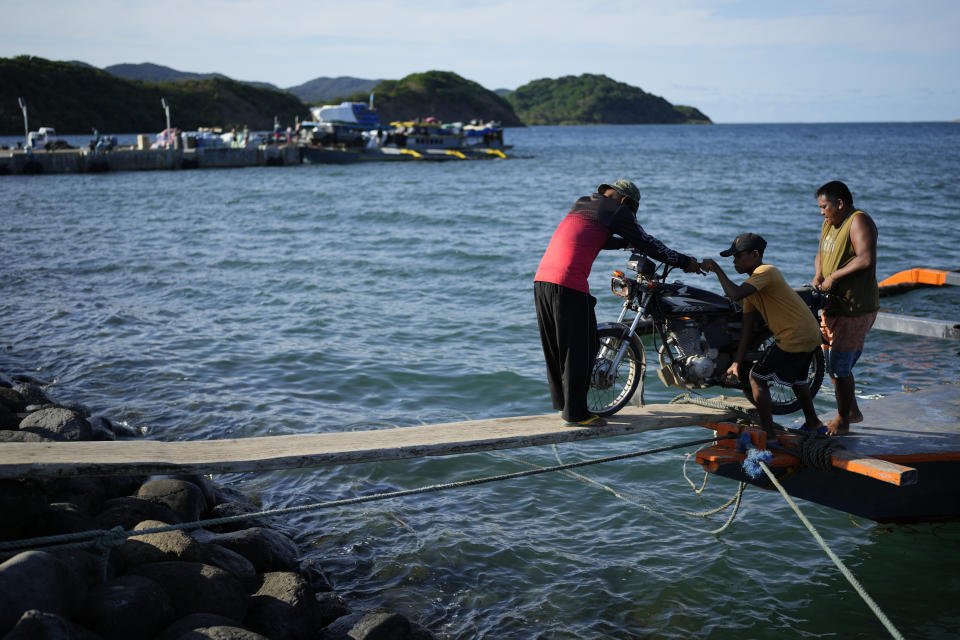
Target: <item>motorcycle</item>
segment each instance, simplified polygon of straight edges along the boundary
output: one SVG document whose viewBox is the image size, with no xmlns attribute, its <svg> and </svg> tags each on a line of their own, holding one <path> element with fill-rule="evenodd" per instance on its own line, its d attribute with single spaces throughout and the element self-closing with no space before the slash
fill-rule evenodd
<svg viewBox="0 0 960 640">
<path fill-rule="evenodd" d="M 593 367 L 587 407 L 595 414 L 607 417 L 617 412 L 639 393 L 637 405 L 643 406 L 644 379 L 646 372 L 646 351 L 639 335 L 646 330 L 650 330 L 659 361 L 658 376 L 664 385 L 690 391 L 716 386 L 739 389 L 753 403 L 753 396 L 748 373 L 774 343 L 772 334 L 763 322 L 753 335 L 741 366 L 741 377 L 737 379 L 725 374 L 736 354 L 742 329 L 742 310 L 739 304 L 713 292 L 679 282 L 666 282 L 672 267 L 664 264 L 658 275 L 656 265 L 642 253 L 632 253 L 625 267 L 637 275 L 631 276 L 615 270 L 611 279 L 611 293 L 625 299 L 617 322 L 598 324 L 599 350 Z M 790 386 L 770 383 L 773 414 L 786 414 L 798 410 L 800 405 Z M 825 293 L 808 285 L 795 289 L 818 320 L 826 301 Z M 812 397 L 816 395 L 823 381 L 825 366 L 823 352 L 817 349 L 812 360 L 807 379 Z"/>
</svg>

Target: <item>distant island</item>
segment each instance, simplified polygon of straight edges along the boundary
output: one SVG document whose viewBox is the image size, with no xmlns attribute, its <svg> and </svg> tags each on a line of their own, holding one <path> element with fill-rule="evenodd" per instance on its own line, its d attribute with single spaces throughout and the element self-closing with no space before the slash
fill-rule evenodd
<svg viewBox="0 0 960 640">
<path fill-rule="evenodd" d="M 384 80 L 373 88 L 376 108 L 384 122 L 415 120 L 432 116 L 446 122 L 467 121 L 477 119 L 498 121 L 504 126 L 521 126 L 525 124 L 517 115 L 509 102 L 504 98 L 474 82 L 448 71 L 429 71 L 424 73 L 411 74 L 398 81 Z M 347 97 L 351 100 L 363 100 L 367 97 L 361 93 Z"/>
<path fill-rule="evenodd" d="M 604 124 L 668 124 L 711 123 L 711 119 L 694 107 L 673 105 L 665 99 L 624 83 L 615 81 L 604 75 L 583 74 L 579 76 L 566 76 L 556 79 L 540 79 L 522 86 L 506 95 L 506 99 L 512 104 L 518 116 L 528 125 Z"/>
<path fill-rule="evenodd" d="M 346 100 L 366 102 L 373 92 L 376 107 L 384 122 L 432 117 L 445 121 L 497 120 L 505 126 L 556 124 L 710 123 L 710 118 L 694 107 L 673 105 L 664 99 L 602 75 L 586 75 L 536 80 L 511 91 L 503 88 L 492 91 L 451 71 L 431 71 L 411 74 L 399 80 L 370 80 L 345 76 L 333 78 L 321 77 L 284 90 L 266 82 L 237 81 L 222 74 L 185 72 L 150 63 L 110 65 L 102 70 L 80 61 L 53 61 L 33 56 L 0 59 L 0 135 L 17 135 L 23 133 L 23 122 L 17 99 L 23 97 L 28 105 L 31 129 L 50 125 L 63 134 L 90 132 L 94 127 L 104 133 L 160 131 L 165 125 L 160 99 L 168 99 L 176 127 L 188 130 L 212 126 L 271 130 L 275 119 L 284 127 L 310 118 L 309 105 L 336 103 Z"/>
<path fill-rule="evenodd" d="M 248 126 L 253 129 L 272 129 L 275 116 L 286 126 L 298 118 L 309 119 L 309 109 L 300 99 L 288 93 L 220 77 L 159 82 L 147 82 L 124 79 L 85 64 L 56 61 L 30 56 L 0 59 L 0 135 L 23 135 L 23 120 L 17 99 L 23 97 L 27 103 L 30 128 L 34 130 L 41 126 L 55 127 L 60 134 L 90 132 L 95 128 L 104 133 L 161 131 L 165 126 L 165 118 L 160 99 L 165 97 L 171 106 L 174 126 L 188 130 L 206 126 Z"/>
</svg>

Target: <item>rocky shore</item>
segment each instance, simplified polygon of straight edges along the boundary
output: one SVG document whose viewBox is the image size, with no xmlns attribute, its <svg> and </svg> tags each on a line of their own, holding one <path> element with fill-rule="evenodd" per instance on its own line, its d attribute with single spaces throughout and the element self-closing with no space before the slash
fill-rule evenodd
<svg viewBox="0 0 960 640">
<path fill-rule="evenodd" d="M 0 552 L 0 639 L 5 640 L 148 640 L 259 640 L 430 640 L 434 635 L 400 614 L 384 610 L 354 611 L 333 589 L 319 562 L 302 560 L 297 544 L 273 522 L 252 516 L 234 524 L 133 535 L 121 541 L 82 548 L 62 546 Z M 168 525 L 257 512 L 258 508 L 246 495 L 199 475 L 171 477 L 84 477 L 0 480 L 0 542 L 121 527 L 126 531 L 148 530 Z M 53 403 L 44 391 L 44 384 L 27 376 L 0 374 L 0 447 L 29 442 L 129 439 L 140 436 L 81 405 Z"/>
</svg>

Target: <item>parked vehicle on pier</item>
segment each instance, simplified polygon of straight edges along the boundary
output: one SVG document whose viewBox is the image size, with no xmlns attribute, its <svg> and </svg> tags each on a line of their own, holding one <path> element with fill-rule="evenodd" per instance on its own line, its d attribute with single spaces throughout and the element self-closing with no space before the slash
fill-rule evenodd
<svg viewBox="0 0 960 640">
<path fill-rule="evenodd" d="M 32 131 L 28 133 L 27 140 L 27 149 L 43 149 L 50 150 L 72 148 L 66 141 L 57 139 L 57 133 L 53 127 L 41 127 L 36 131 Z"/>
</svg>

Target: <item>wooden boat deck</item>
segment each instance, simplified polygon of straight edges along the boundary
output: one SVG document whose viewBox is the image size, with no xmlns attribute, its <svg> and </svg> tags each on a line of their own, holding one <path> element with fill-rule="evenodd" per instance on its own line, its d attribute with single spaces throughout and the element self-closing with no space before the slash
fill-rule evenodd
<svg viewBox="0 0 960 640">
<path fill-rule="evenodd" d="M 0 444 L 0 478 L 57 477 L 81 475 L 174 474 L 241 472 L 348 464 L 430 456 L 441 456 L 619 436 L 649 431 L 724 421 L 734 417 L 730 411 L 689 404 L 652 404 L 642 408 L 629 406 L 610 418 L 606 426 L 599 428 L 564 427 L 557 414 L 497 418 L 421 426 L 358 431 L 210 440 L 169 442 L 150 440 Z M 726 400 L 746 406 L 746 400 Z"/>
<path fill-rule="evenodd" d="M 849 452 L 907 464 L 911 461 L 944 460 L 960 460 L 960 383 L 948 383 L 913 391 L 909 391 L 874 400 L 858 401 L 865 417 L 864 422 L 851 425 L 851 432 L 839 438 Z"/>
</svg>

